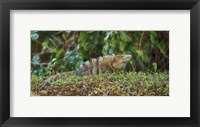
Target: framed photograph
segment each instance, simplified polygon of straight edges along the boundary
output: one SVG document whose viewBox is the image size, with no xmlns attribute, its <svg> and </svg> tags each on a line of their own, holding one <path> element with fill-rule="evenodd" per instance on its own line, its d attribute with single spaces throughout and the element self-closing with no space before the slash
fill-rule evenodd
<svg viewBox="0 0 200 127">
<path fill-rule="evenodd" d="M 176 127 L 180 126 L 187 127 L 191 126 L 198 127 L 200 122 L 199 95 L 200 90 L 199 83 L 199 48 L 200 12 L 200 4 L 199 0 L 185 0 L 181 1 L 175 0 L 166 0 L 162 1 L 152 0 L 125 0 L 107 1 L 99 0 L 95 1 L 85 0 L 80 1 L 60 0 L 2 0 L 0 3 L 0 28 L 0 62 L 0 92 L 0 125 L 3 127 L 9 126 L 13 127 L 18 126 L 108 126 L 138 126 L 142 127 L 157 126 L 165 127 L 172 126 Z"/>
</svg>

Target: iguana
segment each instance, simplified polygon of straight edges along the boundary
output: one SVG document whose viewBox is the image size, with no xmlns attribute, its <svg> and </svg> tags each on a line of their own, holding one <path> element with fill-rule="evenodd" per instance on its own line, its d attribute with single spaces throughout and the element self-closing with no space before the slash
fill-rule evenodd
<svg viewBox="0 0 200 127">
<path fill-rule="evenodd" d="M 97 58 L 94 58 L 90 60 L 85 62 L 78 70 L 69 72 L 59 73 L 55 75 L 51 76 L 45 80 L 42 86 L 42 87 L 50 81 L 55 79 L 58 78 L 66 78 L 71 75 L 81 76 L 88 75 L 93 75 L 101 73 L 114 72 L 124 71 L 125 68 L 127 63 L 129 62 L 132 57 L 133 56 L 129 55 L 123 54 L 125 55 L 109 55 L 101 57 L 101 56 Z M 41 87 L 39 90 L 40 91 Z"/>
</svg>

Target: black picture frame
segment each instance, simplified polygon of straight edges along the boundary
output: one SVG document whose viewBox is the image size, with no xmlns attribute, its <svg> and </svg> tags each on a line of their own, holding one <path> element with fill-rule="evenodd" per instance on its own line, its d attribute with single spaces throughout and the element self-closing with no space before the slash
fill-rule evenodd
<svg viewBox="0 0 200 127">
<path fill-rule="evenodd" d="M 122 127 L 126 126 L 147 127 L 152 127 L 156 126 L 161 127 L 190 127 L 188 126 L 196 127 L 200 127 L 200 95 L 199 76 L 200 70 L 199 68 L 200 58 L 199 59 L 200 54 L 200 4 L 199 0 L 94 0 L 29 0 L 0 0 L 0 125 L 3 127 L 21 127 L 30 126 L 28 127 L 37 126 L 68 126 L 70 127 L 87 126 L 91 127 L 96 126 L 98 127 L 103 126 L 118 126 Z M 50 118 L 39 117 L 35 118 L 14 117 L 10 117 L 10 10 L 62 10 L 64 9 L 81 10 L 79 9 L 88 10 L 96 9 L 101 10 L 190 10 L 190 28 L 191 32 L 190 35 L 191 39 L 190 43 L 191 51 L 190 69 L 191 73 L 190 80 L 191 78 L 191 104 L 191 117 L 166 117 L 162 118 L 156 117 L 143 117 L 137 118 L 133 117 L 127 117 L 123 118 L 119 117 L 115 118 L 113 117 L 77 118 L 70 117 Z"/>
</svg>

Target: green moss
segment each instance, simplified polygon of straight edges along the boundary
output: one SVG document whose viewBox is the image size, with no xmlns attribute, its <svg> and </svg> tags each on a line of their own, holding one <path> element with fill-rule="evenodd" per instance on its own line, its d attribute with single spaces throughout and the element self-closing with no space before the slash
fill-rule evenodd
<svg viewBox="0 0 200 127">
<path fill-rule="evenodd" d="M 93 76 L 85 76 L 81 77 L 77 76 L 69 76 L 68 78 L 62 79 L 62 78 L 50 81 L 49 83 L 42 88 L 42 90 L 47 91 L 49 96 L 58 96 L 56 95 L 65 96 L 168 96 L 169 94 L 169 74 L 166 72 L 153 73 L 143 72 L 130 72 L 126 73 L 118 73 L 100 74 Z M 41 80 L 37 81 L 34 76 L 33 78 L 32 76 L 32 81 L 34 77 L 35 82 L 32 82 L 32 86 L 40 84 L 41 87 L 42 85 Z M 36 87 L 32 87 L 32 91 L 34 92 Z"/>
</svg>

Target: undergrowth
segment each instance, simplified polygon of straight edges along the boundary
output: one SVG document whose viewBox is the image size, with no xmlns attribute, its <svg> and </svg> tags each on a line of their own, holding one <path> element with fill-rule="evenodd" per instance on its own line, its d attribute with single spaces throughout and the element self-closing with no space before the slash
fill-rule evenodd
<svg viewBox="0 0 200 127">
<path fill-rule="evenodd" d="M 38 94 L 36 95 L 57 96 L 169 96 L 169 74 L 166 72 L 148 73 L 150 72 L 130 72 L 126 73 L 118 73 L 100 74 L 93 76 L 85 76 L 81 77 L 77 76 L 70 76 L 67 78 L 58 78 L 54 80 L 49 81 L 46 85 L 42 86 L 42 82 L 43 82 L 45 78 L 43 77 L 37 77 L 36 75 L 32 75 L 32 84 L 31 89 L 32 93 L 36 93 L 37 89 L 38 88 L 42 87 Z M 31 94 L 34 95 L 36 94 Z"/>
</svg>

